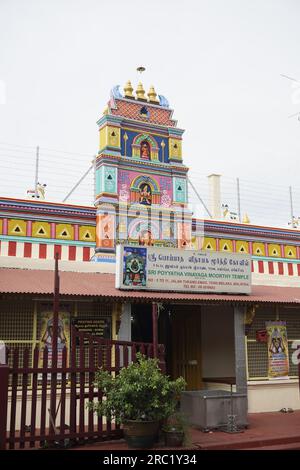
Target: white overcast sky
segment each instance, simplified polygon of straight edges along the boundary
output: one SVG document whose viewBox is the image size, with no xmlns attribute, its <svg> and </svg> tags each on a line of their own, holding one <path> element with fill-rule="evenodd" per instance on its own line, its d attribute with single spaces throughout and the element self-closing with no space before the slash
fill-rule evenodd
<svg viewBox="0 0 300 470">
<path fill-rule="evenodd" d="M 300 79 L 300 2 L 296 0 L 107 0 L 0 0 L 0 76 L 2 95 L 0 107 L 0 142 L 29 146 L 34 146 L 93 155 L 97 152 L 98 136 L 96 122 L 109 98 L 110 89 L 117 84 L 123 85 L 130 78 L 135 88 L 137 81 L 136 67 L 143 64 L 147 69 L 142 79 L 147 90 L 152 83 L 157 92 L 167 97 L 180 127 L 186 129 L 184 136 L 184 161 L 195 171 L 205 175 L 216 172 L 228 177 L 240 177 L 269 184 L 299 187 L 300 123 L 296 117 L 289 119 L 289 115 L 300 110 L 300 94 L 290 81 L 279 76 L 283 74 Z M 73 160 L 72 172 L 77 166 L 80 175 L 89 164 L 89 158 L 76 156 Z M 47 163 L 52 165 L 46 182 L 50 185 L 55 176 L 56 160 L 51 161 L 50 152 Z M 22 187 L 22 170 L 15 175 L 16 187 Z M 1 158 L 8 162 L 8 157 L 3 152 Z"/>
</svg>

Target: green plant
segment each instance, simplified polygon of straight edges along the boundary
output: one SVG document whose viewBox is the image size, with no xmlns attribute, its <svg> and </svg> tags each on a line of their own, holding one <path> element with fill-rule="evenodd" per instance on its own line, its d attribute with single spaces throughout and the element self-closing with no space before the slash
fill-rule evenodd
<svg viewBox="0 0 300 470">
<path fill-rule="evenodd" d="M 149 359 L 137 352 L 137 362 L 131 364 L 127 367 L 122 369 L 118 375 L 112 376 L 109 372 L 102 369 L 96 373 L 95 380 L 95 384 L 103 393 L 105 399 L 99 402 L 90 402 L 88 406 L 100 415 L 105 415 L 109 420 L 114 419 L 116 423 L 120 424 L 129 420 L 152 421 L 159 421 L 164 419 L 173 414 L 176 408 L 178 398 L 185 387 L 185 380 L 181 377 L 173 381 L 167 376 L 160 371 L 157 359 Z"/>
</svg>

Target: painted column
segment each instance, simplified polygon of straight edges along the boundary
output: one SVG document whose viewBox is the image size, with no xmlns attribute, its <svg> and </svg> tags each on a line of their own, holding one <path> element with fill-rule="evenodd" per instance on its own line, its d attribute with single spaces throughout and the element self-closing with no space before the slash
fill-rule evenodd
<svg viewBox="0 0 300 470">
<path fill-rule="evenodd" d="M 122 306 L 121 319 L 119 331 L 118 335 L 118 339 L 124 341 L 131 341 L 131 304 L 129 303 L 124 303 Z"/>
<path fill-rule="evenodd" d="M 269 255 L 269 252 L 268 243 L 266 243 L 264 244 L 265 248 L 265 254 L 268 258 Z"/>
<path fill-rule="evenodd" d="M 51 229 L 50 227 L 50 235 L 51 239 L 55 239 L 56 237 L 56 224 L 52 222 L 50 225 Z"/>
<path fill-rule="evenodd" d="M 74 224 L 74 240 L 77 241 L 79 240 L 79 226 L 78 224 Z"/>
<path fill-rule="evenodd" d="M 31 237 L 32 235 L 32 221 L 28 220 L 27 223 L 26 231 L 26 235 L 27 237 Z"/>
<path fill-rule="evenodd" d="M 8 219 L 6 218 L 4 218 L 3 221 L 2 233 L 3 235 L 7 235 L 8 231 Z"/>
<path fill-rule="evenodd" d="M 122 305 L 122 308 L 120 322 L 120 326 L 119 330 L 118 339 L 122 341 L 126 341 L 130 342 L 131 340 L 131 304 L 127 302 Z M 128 362 L 130 365 L 131 361 L 131 348 L 128 348 Z M 121 368 L 124 364 L 123 363 L 123 354 L 121 354 L 120 357 L 120 364 Z"/>
</svg>

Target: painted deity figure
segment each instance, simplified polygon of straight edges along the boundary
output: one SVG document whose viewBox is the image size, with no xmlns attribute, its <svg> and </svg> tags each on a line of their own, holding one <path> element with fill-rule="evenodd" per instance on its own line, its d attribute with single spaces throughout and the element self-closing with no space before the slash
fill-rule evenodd
<svg viewBox="0 0 300 470">
<path fill-rule="evenodd" d="M 152 199 L 152 195 L 150 186 L 147 184 L 145 183 L 140 186 L 139 203 L 140 204 L 147 205 L 151 205 Z"/>
<path fill-rule="evenodd" d="M 51 348 L 52 347 L 53 325 L 53 318 L 50 318 L 47 323 L 46 329 L 41 341 L 46 346 Z M 63 323 L 61 319 L 58 320 L 57 341 L 57 345 L 58 349 L 62 349 L 66 344 L 66 336 L 65 336 Z"/>
<path fill-rule="evenodd" d="M 149 159 L 150 155 L 150 147 L 148 142 L 144 141 L 143 141 L 141 145 L 141 158 L 144 159 Z"/>
<path fill-rule="evenodd" d="M 152 234 L 150 230 L 142 230 L 139 236 L 139 245 L 144 246 L 152 246 L 153 244 L 152 238 Z"/>
<path fill-rule="evenodd" d="M 283 344 L 282 338 L 278 333 L 276 329 L 275 328 L 274 333 L 272 336 L 271 343 L 269 350 L 271 353 L 276 354 L 281 353 L 285 351 L 285 348 Z"/>
</svg>

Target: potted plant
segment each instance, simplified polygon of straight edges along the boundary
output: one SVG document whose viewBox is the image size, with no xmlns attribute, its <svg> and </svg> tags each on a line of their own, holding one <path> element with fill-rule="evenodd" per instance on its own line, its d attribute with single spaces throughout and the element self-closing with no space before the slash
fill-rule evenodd
<svg viewBox="0 0 300 470">
<path fill-rule="evenodd" d="M 185 386 L 185 380 L 181 377 L 173 381 L 159 370 L 158 359 L 149 359 L 137 352 L 137 361 L 122 369 L 118 375 L 114 376 L 107 371 L 101 369 L 95 375 L 95 384 L 103 393 L 104 399 L 100 402 L 90 402 L 89 407 L 99 414 L 105 416 L 119 424 L 123 424 L 124 436 L 129 447 L 142 448 L 152 447 L 158 434 L 159 423 L 175 412 L 178 397 Z"/>
<path fill-rule="evenodd" d="M 165 447 L 178 447 L 184 445 L 182 444 L 187 444 L 188 436 L 188 426 L 186 418 L 178 411 L 168 417 L 164 424 L 162 429 L 164 434 Z"/>
</svg>

